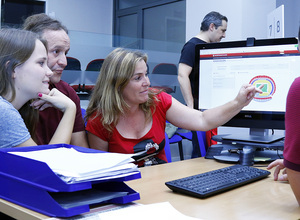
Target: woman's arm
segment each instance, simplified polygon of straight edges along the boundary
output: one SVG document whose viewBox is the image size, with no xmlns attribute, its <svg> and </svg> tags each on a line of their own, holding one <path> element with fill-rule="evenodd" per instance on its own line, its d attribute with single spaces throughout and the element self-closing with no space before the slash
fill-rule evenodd
<svg viewBox="0 0 300 220">
<path fill-rule="evenodd" d="M 34 146 L 38 145 L 32 140 L 34 139 L 30 138 L 28 140 L 16 146 L 17 147 Z"/>
<path fill-rule="evenodd" d="M 256 92 L 261 92 L 260 88 L 256 88 L 252 85 L 243 85 L 235 99 L 221 106 L 210 109 L 203 112 L 189 108 L 176 100 L 177 99 L 172 98 L 172 106 L 168 109 L 166 117 L 168 121 L 175 125 L 175 126 L 190 130 L 200 131 L 206 131 L 222 125 L 228 121 L 234 116 L 239 113 L 242 108 L 250 103 Z"/>
<path fill-rule="evenodd" d="M 108 142 L 104 141 L 95 135 L 89 132 L 87 132 L 88 136 L 88 141 L 90 148 L 99 150 L 104 151 L 108 151 Z"/>
</svg>

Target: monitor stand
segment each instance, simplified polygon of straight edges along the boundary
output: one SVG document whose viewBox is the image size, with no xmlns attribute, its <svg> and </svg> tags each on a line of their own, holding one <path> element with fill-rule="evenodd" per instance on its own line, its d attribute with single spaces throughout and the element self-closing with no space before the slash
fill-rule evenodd
<svg viewBox="0 0 300 220">
<path fill-rule="evenodd" d="M 224 142 L 221 144 L 213 145 L 217 147 L 219 146 L 222 147 L 224 146 L 223 151 L 216 155 L 210 155 L 215 159 L 222 162 L 230 162 L 239 163 L 243 165 L 251 166 L 255 162 L 270 162 L 276 159 L 282 158 L 282 151 L 284 143 L 282 140 L 285 137 L 282 135 L 269 135 L 268 129 L 255 129 L 251 128 L 249 135 L 239 135 L 241 134 L 233 135 L 225 135 L 218 138 L 217 142 Z M 234 151 L 231 150 L 234 149 Z"/>
<path fill-rule="evenodd" d="M 283 157 L 282 153 L 284 153 L 280 150 L 262 149 L 258 149 L 248 146 L 244 146 L 246 147 L 242 147 L 237 151 L 233 151 L 231 152 L 227 150 L 225 150 L 218 154 L 208 158 L 209 159 L 214 159 L 220 162 L 231 163 L 239 163 L 243 165 L 246 165 L 250 166 L 254 164 L 255 163 L 269 163 L 277 159 L 282 159 Z"/>
<path fill-rule="evenodd" d="M 268 129 L 264 129 L 250 128 L 250 130 L 249 134 L 232 134 L 221 137 L 225 140 L 236 141 L 252 142 L 257 143 L 264 143 L 266 144 L 282 140 L 285 137 L 282 135 L 269 135 L 269 131 Z"/>
</svg>

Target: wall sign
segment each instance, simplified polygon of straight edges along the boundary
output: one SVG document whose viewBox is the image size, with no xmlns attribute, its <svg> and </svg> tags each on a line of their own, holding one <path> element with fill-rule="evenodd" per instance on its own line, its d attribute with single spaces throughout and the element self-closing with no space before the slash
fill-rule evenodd
<svg viewBox="0 0 300 220">
<path fill-rule="evenodd" d="M 277 8 L 270 13 L 268 14 L 267 21 L 267 38 L 284 38 L 284 5 L 281 5 L 281 6 Z"/>
</svg>

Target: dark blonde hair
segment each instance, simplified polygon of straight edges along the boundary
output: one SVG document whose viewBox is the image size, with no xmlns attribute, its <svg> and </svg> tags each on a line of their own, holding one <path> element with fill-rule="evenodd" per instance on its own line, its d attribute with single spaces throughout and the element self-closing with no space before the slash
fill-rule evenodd
<svg viewBox="0 0 300 220">
<path fill-rule="evenodd" d="M 86 117 L 87 121 L 96 111 L 95 117 L 102 115 L 102 120 L 101 122 L 108 131 L 112 131 L 113 127 L 118 123 L 119 116 L 124 113 L 129 107 L 122 95 L 123 90 L 129 82 L 133 75 L 137 64 L 139 61 L 143 60 L 147 63 L 147 55 L 139 51 L 129 50 L 121 48 L 117 48 L 110 53 L 105 59 L 103 64 L 91 97 L 86 113 Z M 144 103 L 140 104 L 140 107 L 146 115 L 147 120 L 151 119 L 152 114 L 151 110 L 155 111 L 155 106 L 154 104 L 156 92 L 149 90 L 149 99 Z"/>
<path fill-rule="evenodd" d="M 30 57 L 35 49 L 36 41 L 39 36 L 32 32 L 10 28 L 0 29 L 0 95 L 5 96 L 10 94 L 9 102 L 11 102 L 15 99 L 16 93 L 15 87 L 12 75 L 16 67 L 26 62 Z M 38 112 L 30 107 L 30 101 L 23 105 L 19 111 L 23 118 L 27 127 L 30 132 L 32 137 L 34 137 L 35 124 L 38 119 Z M 46 41 L 41 40 L 46 49 Z"/>
</svg>

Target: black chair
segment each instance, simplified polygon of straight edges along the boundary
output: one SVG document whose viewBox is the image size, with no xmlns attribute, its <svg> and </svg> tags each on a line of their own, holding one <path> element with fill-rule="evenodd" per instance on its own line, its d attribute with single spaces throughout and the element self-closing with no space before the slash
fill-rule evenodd
<svg viewBox="0 0 300 220">
<path fill-rule="evenodd" d="M 177 75 L 177 66 L 175 64 L 169 63 L 161 63 L 157 65 L 153 68 L 152 74 L 171 75 Z M 176 88 L 175 86 L 172 88 L 168 86 L 151 86 L 154 88 L 160 89 L 168 93 L 174 93 L 176 92 Z"/>
<path fill-rule="evenodd" d="M 62 79 L 68 83 L 69 83 L 72 88 L 77 92 L 80 92 L 81 88 L 80 81 L 81 77 L 81 73 L 70 73 L 65 72 L 62 76 Z M 81 65 L 80 61 L 76 58 L 72 57 L 67 57 L 67 65 L 64 70 L 72 70 L 81 71 Z M 74 81 L 76 82 L 73 82 L 75 78 L 76 79 L 78 79 Z M 75 76 L 74 74 L 75 74 L 77 75 Z M 80 82 L 77 82 L 78 81 Z"/>
<path fill-rule="evenodd" d="M 87 64 L 85 75 L 85 82 L 83 86 L 83 91 L 88 93 L 90 94 L 92 90 L 93 89 L 97 78 L 100 72 L 100 70 L 104 61 L 104 59 L 95 59 L 91 61 Z M 88 73 L 88 71 L 93 71 L 93 73 Z M 98 73 L 95 73 L 96 72 Z"/>
<path fill-rule="evenodd" d="M 169 63 L 161 63 L 157 65 L 153 68 L 152 74 L 156 74 L 173 75 L 177 75 L 177 66 L 175 64 Z"/>
<path fill-rule="evenodd" d="M 79 60 L 73 57 L 67 57 L 67 65 L 64 70 L 81 70 L 81 64 Z"/>
<path fill-rule="evenodd" d="M 96 59 L 91 61 L 90 61 L 87 66 L 86 69 L 86 71 L 100 71 L 101 68 L 104 61 L 104 59 Z"/>
</svg>

